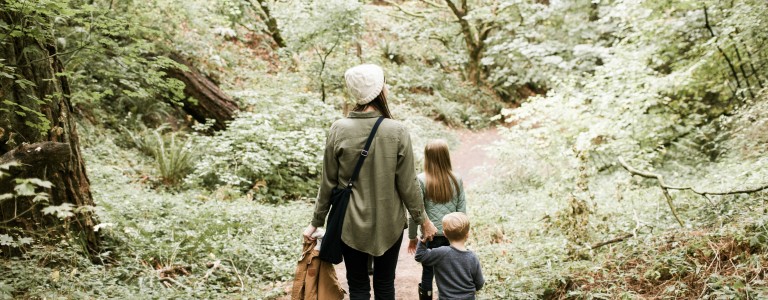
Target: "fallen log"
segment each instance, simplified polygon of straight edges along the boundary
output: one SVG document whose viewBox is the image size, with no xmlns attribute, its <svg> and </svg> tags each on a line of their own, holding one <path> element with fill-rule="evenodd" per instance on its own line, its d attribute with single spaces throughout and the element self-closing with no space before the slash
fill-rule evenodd
<svg viewBox="0 0 768 300">
<path fill-rule="evenodd" d="M 68 143 L 50 142 L 38 142 L 40 143 L 27 144 L 23 144 L 3 154 L 0 158 L 0 165 L 14 161 L 21 164 L 34 167 L 64 162 L 69 160 L 71 153 L 70 145 Z"/>
<path fill-rule="evenodd" d="M 208 118 L 216 121 L 211 129 L 218 130 L 226 129 L 227 122 L 232 120 L 235 114 L 239 109 L 238 104 L 222 91 L 217 84 L 207 77 L 189 62 L 180 55 L 174 53 L 168 56 L 176 62 L 185 66 L 189 70 L 183 70 L 179 68 L 170 68 L 166 70 L 169 77 L 179 80 L 185 84 L 184 93 L 188 98 L 193 98 L 194 101 L 184 100 L 182 109 L 200 123 L 205 123 Z"/>
</svg>

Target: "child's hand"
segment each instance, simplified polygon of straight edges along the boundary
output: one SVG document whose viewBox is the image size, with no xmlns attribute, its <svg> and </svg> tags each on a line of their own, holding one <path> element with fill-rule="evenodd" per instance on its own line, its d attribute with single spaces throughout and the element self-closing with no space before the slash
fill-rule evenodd
<svg viewBox="0 0 768 300">
<path fill-rule="evenodd" d="M 409 254 L 415 254 L 417 245 L 417 240 L 415 239 L 410 239 L 409 244 L 407 250 Z"/>
</svg>

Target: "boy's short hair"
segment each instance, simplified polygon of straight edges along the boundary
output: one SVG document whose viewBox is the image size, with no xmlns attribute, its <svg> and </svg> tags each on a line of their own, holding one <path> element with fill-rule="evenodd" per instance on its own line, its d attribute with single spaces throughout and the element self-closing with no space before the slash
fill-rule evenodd
<svg viewBox="0 0 768 300">
<path fill-rule="evenodd" d="M 452 241 L 461 240 L 467 238 L 469 231 L 470 227 L 470 223 L 468 218 L 466 214 L 459 212 L 454 212 L 446 215 L 442 218 L 443 230 L 445 237 Z"/>
</svg>

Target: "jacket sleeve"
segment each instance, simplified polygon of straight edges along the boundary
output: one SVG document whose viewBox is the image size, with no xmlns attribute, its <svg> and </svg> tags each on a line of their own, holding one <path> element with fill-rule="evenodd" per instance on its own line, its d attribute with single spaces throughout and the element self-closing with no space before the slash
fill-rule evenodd
<svg viewBox="0 0 768 300">
<path fill-rule="evenodd" d="M 410 135 L 404 128 L 401 128 L 400 139 L 398 151 L 398 157 L 396 169 L 396 182 L 397 190 L 401 200 L 408 210 L 412 220 L 418 224 L 423 224 L 425 216 L 424 211 L 424 204 L 417 180 L 414 164 L 414 156 L 411 142 Z"/>
<path fill-rule="evenodd" d="M 330 209 L 330 200 L 331 190 L 338 185 L 338 175 L 339 163 L 335 153 L 335 124 L 331 126 L 326 142 L 323 160 L 323 169 L 321 175 L 321 182 L 317 197 L 312 221 L 311 222 L 311 226 L 320 227 L 324 226 L 326 217 Z"/>
<path fill-rule="evenodd" d="M 415 223 L 412 218 L 409 218 L 409 229 L 408 234 L 409 239 L 415 239 L 419 233 L 417 231 L 419 224 Z M 424 183 L 420 180 L 418 180 L 422 198 L 426 206 L 426 200 Z M 427 215 L 424 216 L 427 217 Z M 426 208 L 425 211 L 426 213 Z"/>
<path fill-rule="evenodd" d="M 475 269 L 472 275 L 476 290 L 477 291 L 481 290 L 481 289 L 484 285 L 485 281 L 482 273 L 482 269 L 478 259 L 476 257 L 475 259 L 476 266 Z"/>
<path fill-rule="evenodd" d="M 408 234 L 408 238 L 411 239 L 415 239 L 417 236 L 417 230 L 418 224 L 415 223 L 413 219 L 409 217 Z"/>
<path fill-rule="evenodd" d="M 419 240 L 417 243 L 417 248 L 415 256 L 415 260 L 425 266 L 432 266 L 439 262 L 441 255 L 434 249 L 428 249 L 424 243 Z"/>
<path fill-rule="evenodd" d="M 458 188 L 458 194 L 457 211 L 459 212 L 466 213 L 466 204 L 465 193 L 463 185 L 463 181 L 460 177 L 458 180 L 459 187 Z"/>
</svg>

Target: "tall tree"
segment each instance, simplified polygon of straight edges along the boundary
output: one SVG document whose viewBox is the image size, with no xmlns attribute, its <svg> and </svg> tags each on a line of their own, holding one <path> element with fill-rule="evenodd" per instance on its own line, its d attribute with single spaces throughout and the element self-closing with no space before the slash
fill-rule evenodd
<svg viewBox="0 0 768 300">
<path fill-rule="evenodd" d="M 286 47 L 286 43 L 282 36 L 276 19 L 271 12 L 269 3 L 267 3 L 267 0 L 257 0 L 258 9 L 256 3 L 252 3 L 254 10 L 258 11 L 260 16 L 264 22 L 267 28 L 266 33 L 270 35 L 278 46 L 278 47 L 282 48 Z"/>
<path fill-rule="evenodd" d="M 460 25 L 468 57 L 466 68 L 466 76 L 469 81 L 475 84 L 481 83 L 483 77 L 481 61 L 486 47 L 485 41 L 490 33 L 497 25 L 494 23 L 492 18 L 480 19 L 476 23 L 471 23 L 467 17 L 471 9 L 468 5 L 466 0 L 461 0 L 459 6 L 451 0 L 445 0 L 447 5 L 453 13 Z"/>
<path fill-rule="evenodd" d="M 0 5 L 0 37 L 0 101 L 0 163 L 15 161 L 22 163 L 22 167 L 11 170 L 11 176 L 0 180 L 0 194 L 11 192 L 14 186 L 11 181 L 15 178 L 39 178 L 52 182 L 52 187 L 48 190 L 50 205 L 80 208 L 94 205 L 85 166 L 81 155 L 78 136 L 69 97 L 70 92 L 67 78 L 61 75 L 63 71 L 51 27 L 55 17 L 69 13 L 67 3 L 45 1 L 32 5 L 29 1 L 1 0 Z M 46 232 L 50 237 L 53 232 L 70 232 L 91 254 L 99 250 L 99 238 L 93 229 L 97 222 L 93 214 L 86 210 L 64 220 L 42 213 L 42 203 L 30 197 L 17 197 L 0 201 L 0 233 L 9 233 L 15 229 L 27 232 Z"/>
<path fill-rule="evenodd" d="M 440 3 L 441 1 L 419 0 L 426 6 L 418 11 L 412 11 L 397 2 L 388 0 L 383 1 L 395 7 L 400 11 L 411 17 L 423 18 L 427 19 L 432 18 L 431 14 L 442 11 L 450 11 L 454 19 L 460 26 L 460 32 L 466 52 L 465 78 L 474 84 L 481 84 L 485 76 L 481 64 L 487 45 L 486 40 L 491 32 L 499 26 L 495 19 L 496 7 L 499 4 L 477 4 L 478 7 L 483 7 L 486 11 L 482 12 L 483 17 L 472 16 L 474 8 L 469 4 L 467 0 L 444 0 L 445 4 Z"/>
<path fill-rule="evenodd" d="M 278 49 L 287 47 L 286 41 L 283 37 L 282 32 L 273 11 L 274 0 L 231 0 L 220 3 L 223 9 L 231 21 L 233 23 L 243 27 L 252 33 L 261 34 L 265 34 L 271 37 Z M 231 10 L 228 6 L 234 6 L 239 9 Z"/>
</svg>

